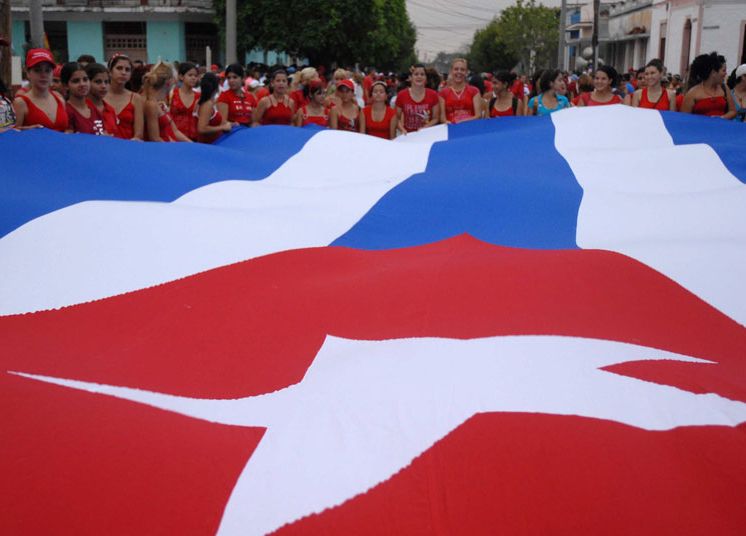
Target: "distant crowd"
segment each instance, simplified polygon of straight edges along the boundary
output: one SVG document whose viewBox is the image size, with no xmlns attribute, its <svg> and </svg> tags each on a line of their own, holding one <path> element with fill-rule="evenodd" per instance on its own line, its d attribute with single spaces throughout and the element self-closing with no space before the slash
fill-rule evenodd
<svg viewBox="0 0 746 536">
<path fill-rule="evenodd" d="M 206 68 L 187 61 L 176 64 L 161 62 L 148 66 L 117 53 L 104 65 L 89 56 L 80 56 L 77 61 L 58 65 L 49 49 L 30 49 L 25 61 L 26 83 L 12 95 L 0 79 L 0 130 L 46 128 L 62 132 L 113 136 L 130 140 L 211 143 L 234 128 L 273 125 L 314 126 L 356 132 L 389 139 L 438 124 L 508 116 L 545 115 L 573 106 L 599 106 L 617 104 L 668 111 L 678 111 L 744 122 L 746 115 L 746 63 L 728 72 L 724 57 L 714 53 L 698 56 L 691 64 L 686 82 L 677 75 L 670 76 L 660 60 L 652 60 L 644 67 L 620 75 L 613 67 L 602 65 L 592 73 L 573 74 L 547 69 L 530 77 L 507 71 L 492 73 L 470 73 L 466 59 L 455 59 L 444 76 L 432 68 L 418 63 L 401 75 L 384 74 L 371 67 L 365 73 L 343 69 L 332 70 L 329 77 L 323 67 L 245 66 L 238 64 Z M 0 50 L 7 41 L 0 39 Z"/>
</svg>

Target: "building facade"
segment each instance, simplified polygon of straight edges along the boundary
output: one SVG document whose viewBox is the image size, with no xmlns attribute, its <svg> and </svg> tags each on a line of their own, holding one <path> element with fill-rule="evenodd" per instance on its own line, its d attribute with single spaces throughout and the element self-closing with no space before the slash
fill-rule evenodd
<svg viewBox="0 0 746 536">
<path fill-rule="evenodd" d="M 214 22 L 215 14 L 211 0 L 43 0 L 44 29 L 51 49 L 59 61 L 73 60 L 82 54 L 91 54 L 100 62 L 104 62 L 116 52 L 121 52 L 147 63 L 155 63 L 159 58 L 165 61 L 190 60 L 204 65 L 206 58 L 206 47 L 210 46 L 214 62 L 221 58 L 218 27 Z M 14 54 L 22 56 L 29 40 L 29 0 L 13 0 L 11 9 L 13 23 L 12 38 Z"/>
</svg>

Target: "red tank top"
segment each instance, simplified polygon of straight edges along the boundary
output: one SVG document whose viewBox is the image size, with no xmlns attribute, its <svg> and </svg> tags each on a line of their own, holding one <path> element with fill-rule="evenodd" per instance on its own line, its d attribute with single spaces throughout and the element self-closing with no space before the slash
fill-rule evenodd
<svg viewBox="0 0 746 536">
<path fill-rule="evenodd" d="M 199 134 L 198 139 L 199 142 L 209 144 L 213 143 L 222 135 L 221 131 L 209 134 Z M 213 113 L 208 123 L 209 126 L 215 127 L 220 125 L 224 122 L 221 114 L 215 105 L 213 107 Z"/>
<path fill-rule="evenodd" d="M 357 117 L 351 119 L 344 115 L 340 106 L 338 112 L 337 129 L 346 131 L 355 132 L 359 131 L 359 126 L 358 122 Z"/>
<path fill-rule="evenodd" d="M 583 93 L 580 95 L 583 102 L 585 106 L 600 106 L 618 104 L 622 103 L 622 99 L 618 95 L 614 94 L 610 100 L 606 102 L 600 102 L 592 99 L 592 92 L 587 93 Z"/>
<path fill-rule="evenodd" d="M 103 102 L 103 111 L 101 114 L 103 119 L 104 129 L 105 133 L 117 137 L 121 137 L 119 134 L 118 118 L 115 109 L 111 105 L 104 101 Z"/>
<path fill-rule="evenodd" d="M 57 104 L 56 116 L 54 122 L 46 113 L 33 103 L 27 95 L 20 95 L 20 98 L 24 100 L 27 106 L 27 113 L 24 118 L 24 122 L 22 126 L 29 126 L 40 125 L 55 131 L 64 132 L 68 129 L 68 117 L 65 105 L 62 100 L 57 97 L 54 93 L 51 93 Z"/>
<path fill-rule="evenodd" d="M 181 98 L 179 89 L 174 89 L 172 96 L 170 111 L 171 115 L 178 129 L 191 140 L 197 140 L 197 119 L 195 116 L 195 107 L 199 99 L 199 93 L 194 92 L 194 97 L 191 104 L 187 107 Z"/>
<path fill-rule="evenodd" d="M 134 93 L 130 93 L 130 100 L 126 106 L 117 114 L 118 128 L 118 133 L 117 137 L 125 139 L 130 139 L 134 137 L 135 108 L 133 103 Z"/>
<path fill-rule="evenodd" d="M 322 115 L 309 115 L 308 109 L 306 105 L 301 108 L 302 126 L 310 124 L 315 124 L 322 127 L 328 127 L 329 121 L 329 108 L 323 108 Z"/>
<path fill-rule="evenodd" d="M 642 108 L 662 110 L 670 110 L 670 102 L 667 90 L 662 88 L 662 92 L 659 98 L 656 102 L 651 102 L 648 98 L 648 89 L 646 86 L 642 91 L 641 97 L 639 103 L 639 107 Z"/>
<path fill-rule="evenodd" d="M 499 110 L 495 107 L 498 103 L 496 99 L 495 102 L 490 109 L 490 118 L 498 117 L 502 117 L 511 116 L 515 115 L 514 111 L 514 107 L 516 104 L 516 99 L 514 95 L 512 95 L 511 104 L 506 110 Z"/>
<path fill-rule="evenodd" d="M 719 96 L 715 97 L 710 97 L 698 100 L 693 106 L 692 113 L 695 114 L 709 116 L 719 116 L 723 115 L 727 112 L 728 102 L 724 96 Z"/>
<path fill-rule="evenodd" d="M 385 113 L 383 118 L 380 122 L 373 119 L 372 106 L 366 106 L 363 110 L 366 124 L 365 127 L 367 134 L 384 139 L 391 139 L 390 134 L 390 128 L 392 120 L 396 114 L 394 110 L 388 106 L 385 107 Z"/>
<path fill-rule="evenodd" d="M 289 105 L 284 102 L 289 99 L 286 98 L 281 102 L 272 96 L 270 96 L 270 106 L 265 111 L 261 121 L 261 125 L 290 125 L 292 121 L 293 111 Z"/>
</svg>

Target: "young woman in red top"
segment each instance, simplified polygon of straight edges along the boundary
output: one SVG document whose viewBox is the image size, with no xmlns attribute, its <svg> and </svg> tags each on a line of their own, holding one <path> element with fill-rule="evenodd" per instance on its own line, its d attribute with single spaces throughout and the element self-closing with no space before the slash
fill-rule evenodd
<svg viewBox="0 0 746 536">
<path fill-rule="evenodd" d="M 489 102 L 489 117 L 518 116 L 524 115 L 523 103 L 523 99 L 518 99 L 511 90 L 516 74 L 505 71 L 497 73 L 493 79 L 493 86 L 492 97 Z"/>
<path fill-rule="evenodd" d="M 396 112 L 388 104 L 387 90 L 385 82 L 381 81 L 375 81 L 371 87 L 370 94 L 370 104 L 365 107 L 360 115 L 360 133 L 367 134 L 381 138 L 390 140 L 396 137 L 397 121 Z"/>
<path fill-rule="evenodd" d="M 288 79 L 286 70 L 280 68 L 273 71 L 270 76 L 270 95 L 262 98 L 255 109 L 253 121 L 253 125 L 291 125 L 295 110 L 295 104 L 290 98 L 288 94 Z"/>
<path fill-rule="evenodd" d="M 590 93 L 581 94 L 581 98 L 578 101 L 578 106 L 596 106 L 617 104 L 621 104 L 622 100 L 620 96 L 613 93 L 613 89 L 617 84 L 619 80 L 619 76 L 617 72 L 613 67 L 606 65 L 602 65 L 596 71 L 594 75 L 594 90 Z"/>
<path fill-rule="evenodd" d="M 632 96 L 631 106 L 652 109 L 674 111 L 676 110 L 676 96 L 674 91 L 666 89 L 661 86 L 661 82 L 663 71 L 663 65 L 660 59 L 652 59 L 646 66 L 644 70 L 645 83 L 643 87 L 636 90 Z"/>
<path fill-rule="evenodd" d="M 736 116 L 736 109 L 730 92 L 725 89 L 724 82 L 727 76 L 727 69 L 724 57 L 714 52 L 697 56 L 690 67 L 688 90 L 685 95 L 681 108 L 681 112 L 731 119 Z"/>
<path fill-rule="evenodd" d="M 68 132 L 92 134 L 103 134 L 103 119 L 88 98 L 90 91 L 90 81 L 84 68 L 76 62 L 70 62 L 63 65 L 60 71 L 60 82 L 67 96 L 66 109 L 68 117 Z"/>
<path fill-rule="evenodd" d="M 164 141 L 168 142 L 177 141 L 191 142 L 191 140 L 182 133 L 175 124 L 170 114 L 167 102 L 168 95 L 175 82 L 173 70 L 171 66 L 160 61 L 143 77 L 143 91 L 146 97 L 144 109 L 147 133 L 147 139 L 151 141 Z"/>
<path fill-rule="evenodd" d="M 30 86 L 26 93 L 15 98 L 13 105 L 16 118 L 16 128 L 23 129 L 44 127 L 64 133 L 68 128 L 68 118 L 64 102 L 60 96 L 50 90 L 53 72 L 55 65 L 52 53 L 45 49 L 30 49 L 26 58 L 26 65 Z"/>
<path fill-rule="evenodd" d="M 116 136 L 125 139 L 142 140 L 144 135 L 144 99 L 139 95 L 127 89 L 125 85 L 130 82 L 132 75 L 132 62 L 126 55 L 116 54 L 110 60 L 108 66 L 111 77 L 110 89 L 105 99 L 107 103 L 113 107 L 117 116 L 118 130 Z"/>
<path fill-rule="evenodd" d="M 427 77 L 425 66 L 421 64 L 415 64 L 410 71 L 410 87 L 399 91 L 396 98 L 397 124 L 400 131 L 404 134 L 415 131 L 438 124 L 441 116 L 440 101 L 437 91 L 426 87 Z"/>
<path fill-rule="evenodd" d="M 239 64 L 231 64 L 225 70 L 226 78 L 228 85 L 228 90 L 220 93 L 217 102 L 217 106 L 223 118 L 227 118 L 229 122 L 248 127 L 251 127 L 253 112 L 257 106 L 257 102 L 253 94 L 246 91 L 243 84 L 244 74 L 243 67 Z"/>
<path fill-rule="evenodd" d="M 458 123 L 481 118 L 483 100 L 479 90 L 475 87 L 467 84 L 466 79 L 468 71 L 468 65 L 466 59 L 458 58 L 452 61 L 447 87 L 441 90 L 440 95 L 444 102 L 445 108 L 445 119 L 447 123 Z"/>
<path fill-rule="evenodd" d="M 190 62 L 184 62 L 179 64 L 179 74 L 178 76 L 181 86 L 172 90 L 170 98 L 170 112 L 174 122 L 180 131 L 193 141 L 197 141 L 197 120 L 195 112 L 198 100 L 200 95 L 195 89 L 199 83 L 199 74 L 196 65 Z"/>
<path fill-rule="evenodd" d="M 115 136 L 119 133 L 118 128 L 116 112 L 112 106 L 105 102 L 105 98 L 108 93 L 110 85 L 110 75 L 106 67 L 97 63 L 89 63 L 86 67 L 86 73 L 90 81 L 90 86 L 89 101 L 94 107 L 102 118 L 104 133 Z"/>
<path fill-rule="evenodd" d="M 344 130 L 354 132 L 359 132 L 359 123 L 360 109 L 355 101 L 354 94 L 354 85 L 351 80 L 345 79 L 337 82 L 335 94 L 339 99 L 339 104 L 332 107 L 330 117 L 330 128 L 338 130 Z"/>
<path fill-rule="evenodd" d="M 303 87 L 304 98 L 308 100 L 308 104 L 303 105 L 296 113 L 294 120 L 295 126 L 305 126 L 309 124 L 314 124 L 323 127 L 329 127 L 330 111 L 325 105 L 326 96 L 322 82 L 319 80 L 312 80 Z"/>
<path fill-rule="evenodd" d="M 198 105 L 198 120 L 197 125 L 198 137 L 198 141 L 202 143 L 212 143 L 218 139 L 224 132 L 230 132 L 233 125 L 225 119 L 219 110 L 216 100 L 219 90 L 219 81 L 217 76 L 213 73 L 206 73 L 203 77 L 200 84 L 201 92 Z"/>
</svg>

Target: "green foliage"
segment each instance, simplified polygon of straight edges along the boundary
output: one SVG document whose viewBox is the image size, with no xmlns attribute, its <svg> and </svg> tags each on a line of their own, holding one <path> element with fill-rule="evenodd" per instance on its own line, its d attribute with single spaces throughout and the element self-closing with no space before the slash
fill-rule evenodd
<svg viewBox="0 0 746 536">
<path fill-rule="evenodd" d="M 415 30 L 407 14 L 405 0 L 237 0 L 238 47 L 240 57 L 246 51 L 258 47 L 268 50 L 286 51 L 292 56 L 308 57 L 313 65 L 337 63 L 341 65 L 351 65 L 358 62 L 362 65 L 375 65 L 382 68 L 396 68 L 412 60 L 416 35 Z M 225 0 L 215 0 L 217 24 L 224 29 L 225 9 Z"/>
<path fill-rule="evenodd" d="M 495 72 L 499 70 L 509 70 L 514 67 L 517 61 L 517 56 L 508 50 L 508 47 L 499 32 L 499 20 L 496 18 L 485 27 L 476 31 L 467 57 L 471 70 L 478 72 Z"/>
<path fill-rule="evenodd" d="M 559 10 L 555 8 L 549 8 L 542 5 L 537 5 L 535 0 L 517 0 L 515 5 L 503 10 L 498 20 L 496 30 L 508 52 L 518 58 L 524 70 L 532 72 L 537 69 L 550 67 L 556 62 L 559 33 Z"/>
</svg>

